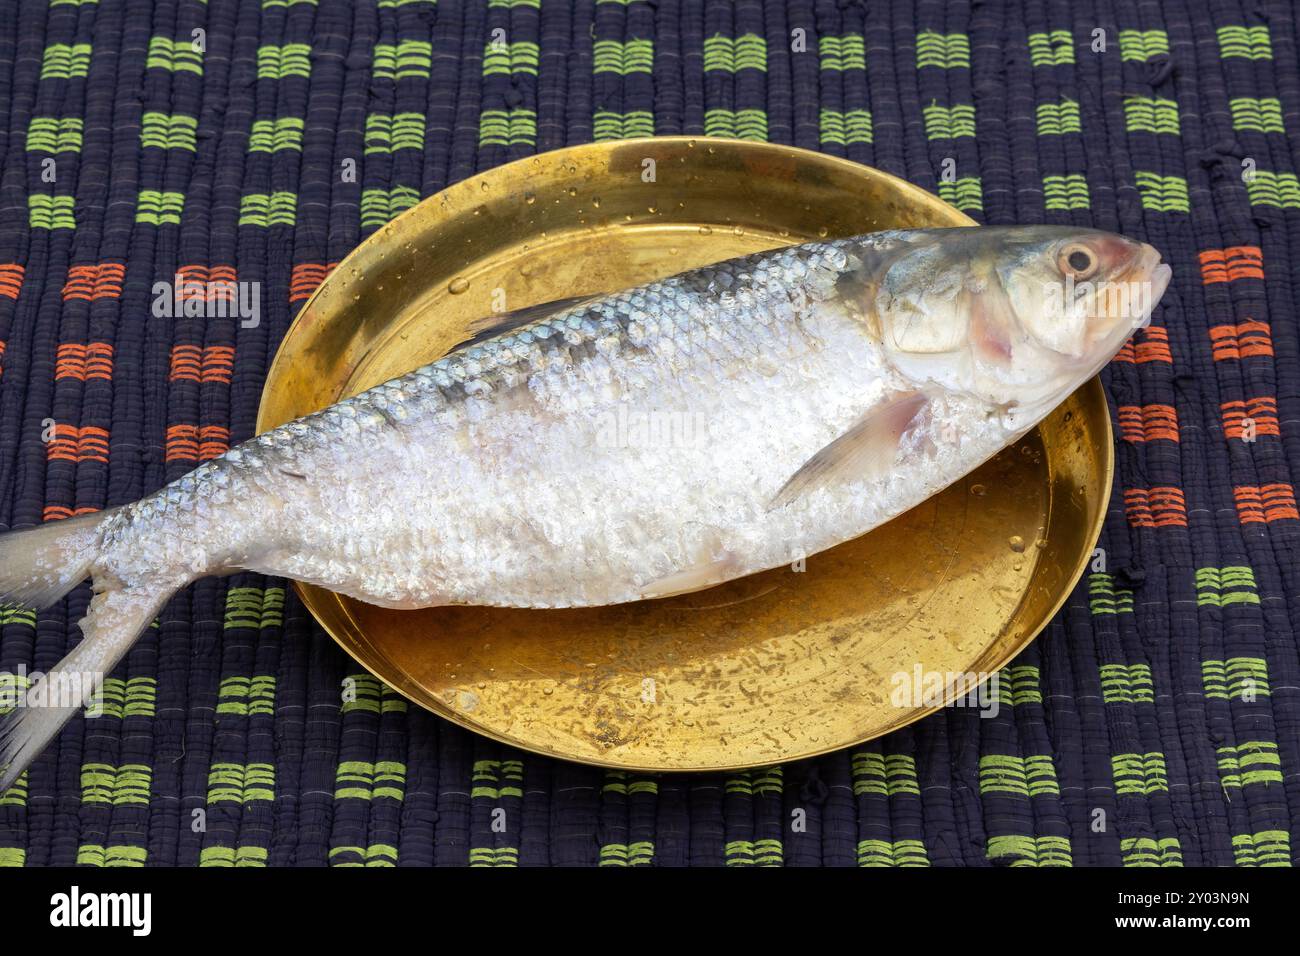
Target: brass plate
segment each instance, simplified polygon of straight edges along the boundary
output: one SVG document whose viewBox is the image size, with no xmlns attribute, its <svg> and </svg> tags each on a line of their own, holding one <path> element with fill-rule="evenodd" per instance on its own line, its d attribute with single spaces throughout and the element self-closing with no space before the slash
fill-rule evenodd
<svg viewBox="0 0 1300 956">
<path fill-rule="evenodd" d="M 937 708 L 891 703 L 895 674 L 991 672 L 1005 664 L 1044 627 L 1082 574 L 1100 530 L 1113 472 L 1109 417 L 1100 384 L 1094 381 L 1078 391 L 1035 433 L 956 486 L 863 538 L 808 559 L 804 572 L 781 568 L 691 595 L 613 607 L 567 611 L 443 608 L 403 612 L 380 609 L 313 587 L 294 585 L 322 626 L 360 663 L 410 699 L 467 728 L 538 753 L 625 769 L 708 770 L 745 767 L 815 755 L 885 734 Z M 438 358 L 482 315 L 578 294 L 623 288 L 731 256 L 807 240 L 892 228 L 972 224 L 968 218 L 935 197 L 889 175 L 843 160 L 783 146 L 723 140 L 666 138 L 585 145 L 518 161 L 452 186 L 397 218 L 347 256 L 305 305 L 279 349 L 266 383 L 257 427 L 265 430 Z"/>
</svg>

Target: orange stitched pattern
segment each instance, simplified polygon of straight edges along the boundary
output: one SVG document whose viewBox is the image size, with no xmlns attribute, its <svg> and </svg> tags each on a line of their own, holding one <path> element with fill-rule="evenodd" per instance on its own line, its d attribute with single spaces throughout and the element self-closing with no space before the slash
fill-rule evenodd
<svg viewBox="0 0 1300 956">
<path fill-rule="evenodd" d="M 1270 327 L 1267 323 L 1249 319 L 1237 325 L 1221 325 L 1212 327 L 1209 331 L 1212 342 L 1212 353 L 1215 360 L 1238 359 L 1273 355 Z"/>
<path fill-rule="evenodd" d="M 73 300 L 92 301 L 104 298 L 120 298 L 125 269 L 124 263 L 105 262 L 96 265 L 74 266 L 70 267 L 62 293 L 64 301 Z"/>
<path fill-rule="evenodd" d="M 225 346 L 211 346 L 204 348 L 193 345 L 177 345 L 172 349 L 169 379 L 174 381 L 215 382 L 229 384 L 232 375 L 235 351 L 233 347 Z"/>
<path fill-rule="evenodd" d="M 1176 411 L 1173 406 L 1158 404 L 1152 404 L 1143 406 L 1119 406 L 1118 416 L 1121 433 L 1124 439 L 1131 442 L 1141 442 L 1159 440 L 1179 441 L 1179 431 Z"/>
<path fill-rule="evenodd" d="M 1187 526 L 1184 494 L 1181 489 L 1170 486 L 1158 486 L 1148 489 L 1129 489 L 1124 492 L 1126 513 L 1131 527 L 1143 527 Z"/>
<path fill-rule="evenodd" d="M 111 379 L 113 368 L 113 347 L 107 343 L 92 343 L 85 345 L 68 343 L 60 345 L 56 351 L 55 379 L 73 378 L 85 381 L 91 379 Z"/>
<path fill-rule="evenodd" d="M 66 424 L 55 424 L 53 437 L 47 444 L 47 460 L 75 462 L 90 461 L 107 463 L 109 451 L 108 440 L 109 434 L 107 430 L 92 426 L 79 427 Z"/>
<path fill-rule="evenodd" d="M 16 300 L 20 290 L 25 270 L 23 266 L 16 264 L 0 264 L 0 295 Z"/>
<path fill-rule="evenodd" d="M 1265 279 L 1261 249 L 1253 246 L 1239 246 L 1222 249 L 1214 249 L 1203 251 L 1199 256 L 1203 281 L 1206 285 L 1232 281 L 1245 278 Z"/>
<path fill-rule="evenodd" d="M 1221 407 L 1225 437 L 1232 439 L 1246 439 L 1252 436 L 1268 435 L 1279 436 L 1280 432 L 1276 399 L 1271 397 L 1257 397 L 1241 401 L 1231 401 L 1222 403 Z"/>
<path fill-rule="evenodd" d="M 1160 327 L 1148 327 L 1137 332 L 1119 351 L 1114 357 L 1114 361 L 1133 363 L 1161 362 L 1172 363 L 1172 356 L 1169 348 L 1167 329 Z"/>
<path fill-rule="evenodd" d="M 321 283 L 337 265 L 337 263 L 300 263 L 292 268 L 290 287 L 290 302 L 305 300 L 310 297 Z"/>
<path fill-rule="evenodd" d="M 1270 523 L 1277 520 L 1290 519 L 1300 519 L 1300 513 L 1297 509 L 1293 486 L 1288 483 L 1275 483 L 1261 486 L 1238 486 L 1233 489 L 1239 518 L 1242 524 L 1255 523 Z"/>
</svg>

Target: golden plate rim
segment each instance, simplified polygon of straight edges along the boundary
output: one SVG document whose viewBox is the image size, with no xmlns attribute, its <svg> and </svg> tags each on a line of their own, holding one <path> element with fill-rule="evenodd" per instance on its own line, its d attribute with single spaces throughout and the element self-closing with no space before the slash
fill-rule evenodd
<svg viewBox="0 0 1300 956">
<path fill-rule="evenodd" d="M 636 138 L 578 144 L 524 157 L 469 176 L 420 201 L 371 234 L 340 260 L 300 307 L 281 340 L 265 375 L 255 426 L 258 434 L 272 427 L 270 410 L 274 389 L 291 362 L 296 340 L 303 335 L 313 307 L 333 277 L 341 275 L 350 264 L 388 242 L 388 228 L 442 202 L 445 194 L 465 183 L 507 178 L 542 160 L 555 161 L 562 157 L 582 158 L 647 143 L 657 148 L 679 146 L 721 149 L 758 156 L 792 158 L 886 184 L 890 189 L 928 208 L 955 226 L 978 226 L 977 222 L 928 191 L 887 172 L 840 157 L 788 145 L 686 135 Z M 484 727 L 468 715 L 447 706 L 406 673 L 397 662 L 381 653 L 383 668 L 361 654 L 358 642 L 374 647 L 344 601 L 326 589 L 288 579 L 313 619 L 348 656 L 410 701 L 464 729 L 506 745 L 549 758 L 631 772 L 664 773 L 724 772 L 812 758 L 858 746 L 910 725 L 945 708 L 970 688 L 953 688 L 938 704 L 910 708 L 897 722 L 855 738 L 836 741 L 825 746 L 786 754 L 774 761 L 681 765 L 645 764 L 563 752 Z M 1076 564 L 1064 579 L 1054 603 L 1019 640 L 1011 641 L 987 673 L 997 673 L 1041 635 L 1064 606 L 1087 569 L 1104 526 L 1114 478 L 1114 436 L 1104 389 L 1099 375 L 1082 385 L 1073 395 L 1093 417 L 1099 433 L 1098 489 L 1101 499 L 1084 537 L 1093 547 L 1081 549 Z M 318 600 L 333 600 L 357 636 L 342 633 L 318 611 Z"/>
</svg>

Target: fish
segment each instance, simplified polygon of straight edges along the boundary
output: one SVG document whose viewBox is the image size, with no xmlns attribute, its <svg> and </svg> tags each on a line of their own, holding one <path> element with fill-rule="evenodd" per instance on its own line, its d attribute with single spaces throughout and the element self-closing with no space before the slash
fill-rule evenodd
<svg viewBox="0 0 1300 956">
<path fill-rule="evenodd" d="M 0 721 L 0 791 L 8 787 L 87 700 L 174 594 L 198 578 L 244 571 L 289 578 L 393 609 L 465 604 L 523 608 L 573 608 L 670 597 L 797 561 L 870 531 L 944 489 L 1020 438 L 1105 365 L 1153 311 L 1171 277 L 1153 246 L 1111 233 L 1074 227 L 1032 226 L 889 231 L 798 245 L 731 259 L 628 290 L 565 300 L 485 319 L 446 357 L 237 445 L 139 501 L 0 535 L 0 602 L 46 608 L 88 577 L 93 585 L 80 643 Z"/>
</svg>

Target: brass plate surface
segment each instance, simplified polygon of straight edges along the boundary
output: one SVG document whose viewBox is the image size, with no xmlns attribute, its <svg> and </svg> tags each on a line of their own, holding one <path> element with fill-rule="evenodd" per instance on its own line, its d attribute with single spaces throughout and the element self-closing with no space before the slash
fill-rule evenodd
<svg viewBox="0 0 1300 956">
<path fill-rule="evenodd" d="M 1002 667 L 1046 625 L 1084 571 L 1101 528 L 1113 467 L 1109 414 L 1098 380 L 1077 391 L 1035 432 L 964 480 L 880 529 L 807 560 L 805 570 L 776 569 L 690 595 L 597 609 L 547 611 L 457 607 L 395 612 L 294 583 L 306 606 L 347 653 L 406 697 L 466 728 L 537 753 L 619 768 L 656 771 L 733 769 L 811 756 L 879 736 L 928 714 L 957 693 L 896 705 L 899 675 L 984 673 Z M 879 171 L 821 154 L 771 144 L 675 137 L 589 144 L 521 160 L 451 186 L 385 225 L 344 260 L 305 304 L 279 349 L 266 381 L 257 427 L 262 431 L 434 360 L 463 338 L 470 322 L 490 313 L 576 295 L 624 288 L 725 258 L 792 243 L 886 229 L 973 224 L 966 216 L 932 195 Z"/>
</svg>

